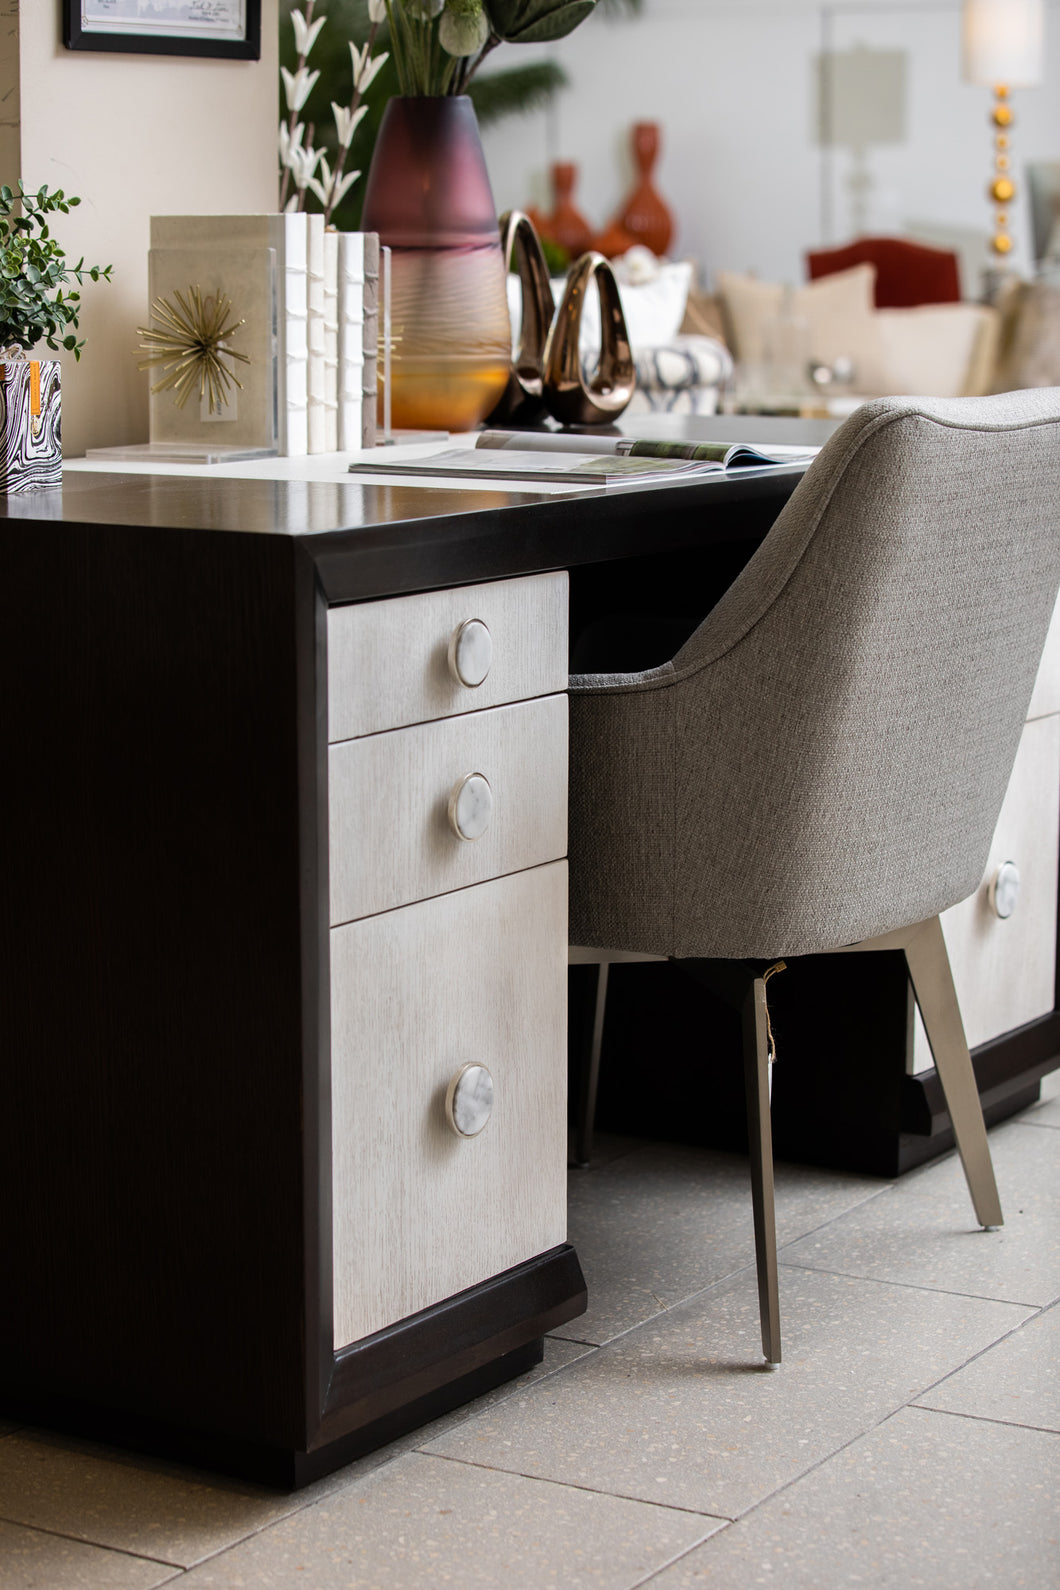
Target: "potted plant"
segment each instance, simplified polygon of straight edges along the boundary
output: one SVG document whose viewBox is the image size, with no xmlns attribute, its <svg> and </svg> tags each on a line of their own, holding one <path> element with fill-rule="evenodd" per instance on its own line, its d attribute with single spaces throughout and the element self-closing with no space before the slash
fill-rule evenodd
<svg viewBox="0 0 1060 1590">
<path fill-rule="evenodd" d="M 81 201 L 44 185 L 35 193 L 28 193 L 20 179 L 17 192 L 6 186 L 0 187 L 0 492 L 17 492 L 61 483 L 60 361 L 30 357 L 42 342 L 52 351 L 67 350 L 78 360 L 84 344 L 75 337 L 80 307 L 80 287 L 85 277 L 109 279 L 112 267 L 85 266 L 83 259 L 68 267 L 64 250 L 51 234 L 49 219 L 55 212 L 66 214 Z"/>
</svg>

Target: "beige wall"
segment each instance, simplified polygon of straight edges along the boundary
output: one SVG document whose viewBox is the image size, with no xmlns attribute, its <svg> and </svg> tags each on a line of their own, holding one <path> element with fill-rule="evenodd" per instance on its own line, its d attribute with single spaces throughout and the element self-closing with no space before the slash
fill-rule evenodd
<svg viewBox="0 0 1060 1590">
<path fill-rule="evenodd" d="M 80 330 L 87 342 L 79 365 L 63 356 L 63 452 L 69 458 L 89 447 L 147 440 L 148 376 L 137 370 L 137 327 L 148 322 L 147 265 L 150 214 L 263 212 L 276 208 L 276 132 L 278 112 L 277 0 L 262 0 L 262 60 L 254 62 L 64 50 L 58 0 L 20 0 L 19 23 L 21 174 L 28 187 L 62 187 L 84 201 L 54 228 L 70 259 L 115 266 L 112 283 L 86 284 Z"/>
<path fill-rule="evenodd" d="M 14 187 L 19 165 L 19 80 L 18 57 L 18 0 L 0 0 L 0 183 Z"/>
</svg>

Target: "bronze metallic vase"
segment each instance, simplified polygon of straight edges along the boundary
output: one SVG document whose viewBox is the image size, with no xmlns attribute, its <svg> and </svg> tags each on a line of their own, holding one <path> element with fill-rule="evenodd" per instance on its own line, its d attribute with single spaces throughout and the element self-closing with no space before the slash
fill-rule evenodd
<svg viewBox="0 0 1060 1590">
<path fill-rule="evenodd" d="M 546 411 L 543 390 L 545 348 L 555 313 L 555 307 L 547 265 L 537 234 L 529 217 L 521 211 L 508 211 L 500 219 L 502 251 L 507 269 L 515 271 L 519 279 L 522 304 L 518 345 L 514 352 L 508 383 L 499 403 L 489 416 L 490 424 L 511 423 L 528 426 L 543 417 Z"/>
<path fill-rule="evenodd" d="M 476 427 L 504 393 L 512 361 L 504 261 L 494 203 L 473 108 L 468 97 L 393 97 L 386 106 L 369 171 L 361 225 L 392 249 L 391 344 L 391 418 L 395 428 L 465 430 Z"/>
<path fill-rule="evenodd" d="M 574 263 L 568 275 L 564 294 L 547 342 L 544 364 L 544 398 L 551 415 L 565 425 L 608 424 L 625 410 L 635 390 L 635 366 L 615 276 L 607 260 L 600 253 L 590 252 Z M 581 326 L 586 296 L 595 283 L 600 297 L 601 347 L 595 370 L 588 376 L 583 372 L 579 347 Z"/>
</svg>

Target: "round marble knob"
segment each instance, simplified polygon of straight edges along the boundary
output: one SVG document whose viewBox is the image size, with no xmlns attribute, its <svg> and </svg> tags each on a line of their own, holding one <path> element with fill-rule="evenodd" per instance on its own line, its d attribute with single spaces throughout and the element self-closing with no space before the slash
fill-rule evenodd
<svg viewBox="0 0 1060 1590">
<path fill-rule="evenodd" d="M 448 814 L 450 824 L 457 837 L 466 841 L 472 841 L 481 837 L 488 828 L 492 817 L 493 799 L 489 781 L 481 774 L 476 772 L 467 775 L 454 787 L 449 797 Z"/>
<path fill-rule="evenodd" d="M 1016 864 L 1011 861 L 1005 861 L 999 867 L 991 879 L 989 886 L 989 902 L 992 909 L 999 918 L 1006 919 L 1012 916 L 1018 902 L 1020 887 L 1020 875 Z"/>
<path fill-rule="evenodd" d="M 467 1063 L 450 1080 L 446 1091 L 445 1110 L 447 1124 L 460 1137 L 472 1137 L 480 1133 L 486 1125 L 491 1115 L 494 1097 L 494 1082 L 488 1069 L 480 1064 Z"/>
<path fill-rule="evenodd" d="M 449 638 L 448 661 L 451 673 L 458 682 L 469 688 L 476 688 L 481 685 L 489 673 L 492 661 L 492 637 L 489 628 L 483 621 L 474 618 L 462 622 Z"/>
</svg>

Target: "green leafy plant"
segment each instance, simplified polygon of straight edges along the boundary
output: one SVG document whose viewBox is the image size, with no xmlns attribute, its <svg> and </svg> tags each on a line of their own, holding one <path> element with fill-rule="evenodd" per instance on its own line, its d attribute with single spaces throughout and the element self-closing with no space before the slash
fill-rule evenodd
<svg viewBox="0 0 1060 1590">
<path fill-rule="evenodd" d="M 460 95 L 467 91 L 468 84 L 488 55 L 502 43 L 548 43 L 566 36 L 593 12 L 597 0 L 384 0 L 382 0 L 369 0 L 369 13 L 387 21 L 401 92 L 407 95 Z"/>
<path fill-rule="evenodd" d="M 78 360 L 85 342 L 76 340 L 81 292 L 66 285 L 74 280 L 80 288 L 86 276 L 95 281 L 110 278 L 113 267 L 85 266 L 83 256 L 76 265 L 68 266 L 64 249 L 51 234 L 48 218 L 56 212 L 67 213 L 82 202 L 76 196 L 67 197 L 61 188 L 51 192 L 46 185 L 30 194 L 19 179 L 17 193 L 7 186 L 0 187 L 0 349 L 15 346 L 27 352 L 43 339 L 50 349 L 72 351 Z"/>
</svg>

